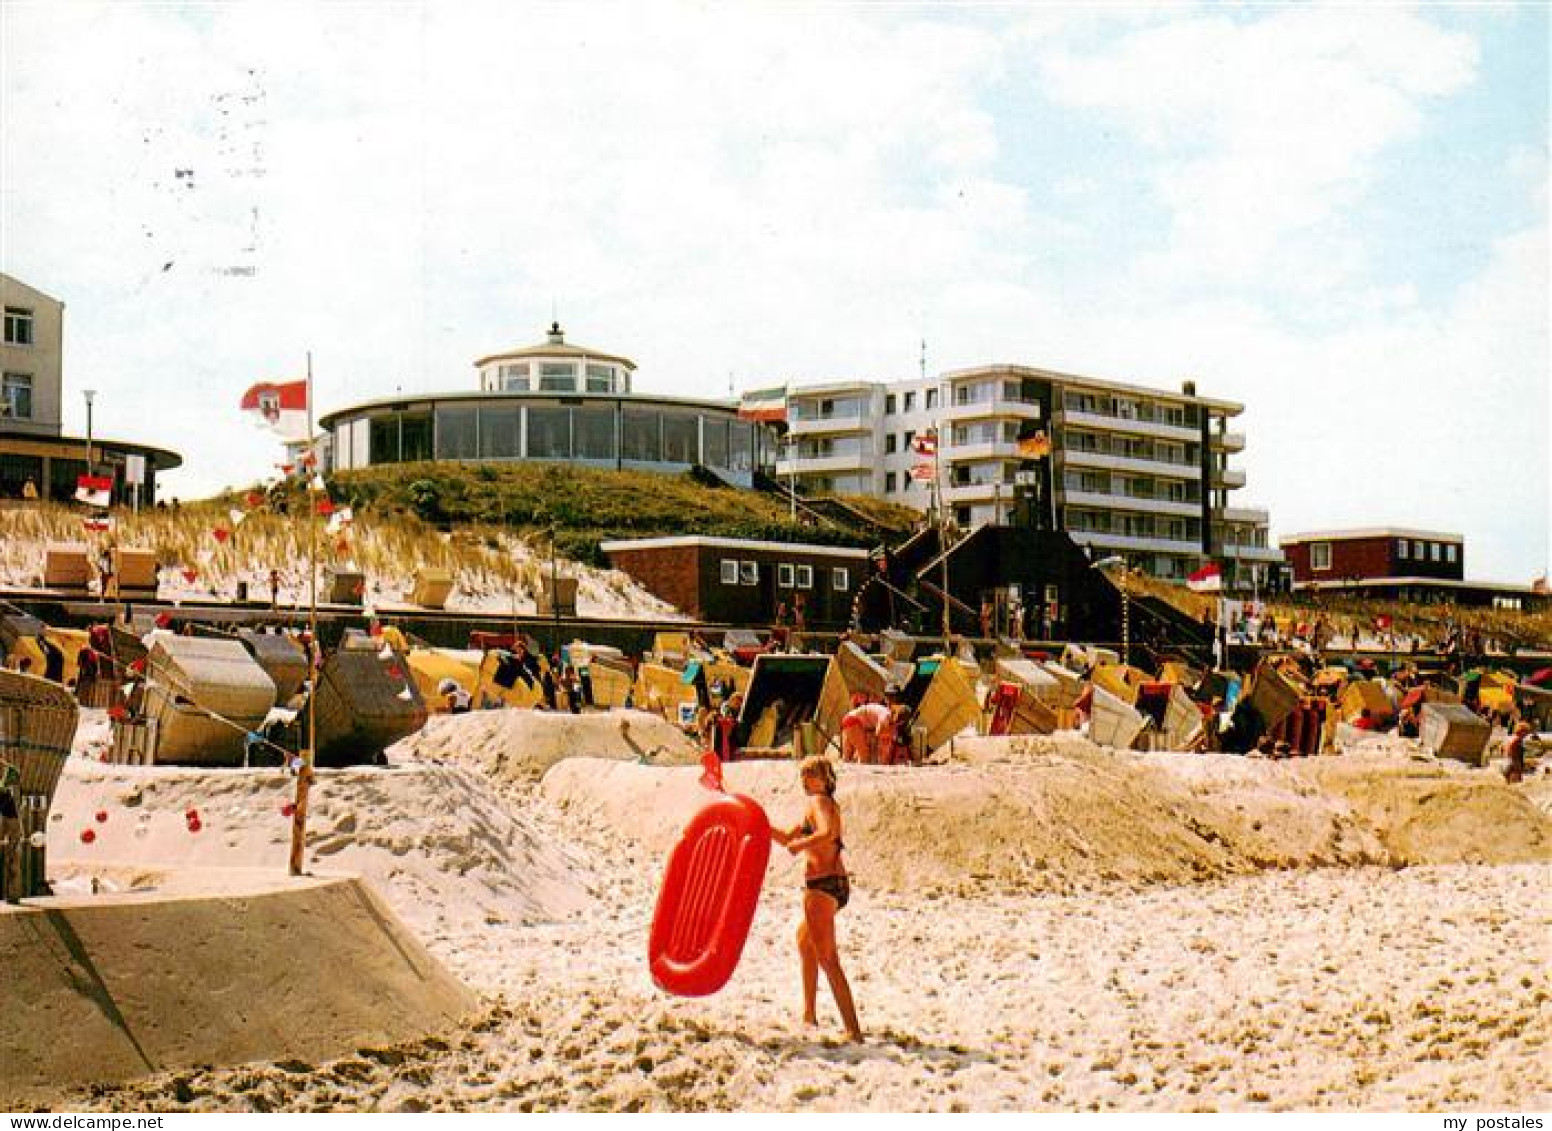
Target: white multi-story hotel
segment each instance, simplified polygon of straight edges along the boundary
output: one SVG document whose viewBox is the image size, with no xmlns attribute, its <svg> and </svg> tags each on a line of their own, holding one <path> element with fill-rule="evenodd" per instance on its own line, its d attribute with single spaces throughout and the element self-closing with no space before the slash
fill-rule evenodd
<svg viewBox="0 0 1552 1131">
<path fill-rule="evenodd" d="M 912 468 L 925 461 L 913 451 L 912 439 L 932 429 L 939 435 L 940 484 L 948 514 L 963 529 L 988 521 L 1028 522 L 1032 479 L 1049 485 L 1038 497 L 1048 516 L 1097 555 L 1122 554 L 1157 577 L 1182 578 L 1211 558 L 1222 562 L 1226 584 L 1250 583 L 1250 566 L 1260 566 L 1262 578 L 1283 556 L 1268 546 L 1266 510 L 1229 506 L 1229 493 L 1245 485 L 1245 473 L 1228 465 L 1231 455 L 1244 449 L 1245 436 L 1226 427 L 1243 405 L 1199 396 L 1189 381 L 1176 393 L 1015 365 L 996 365 L 948 372 L 939 377 L 890 382 L 852 381 L 788 389 L 789 436 L 776 471 L 802 493 L 866 494 L 926 510 L 932 502 L 932 483 L 913 479 Z M 1027 460 L 1018 441 L 1042 432 L 1051 443 L 1048 467 Z"/>
</svg>

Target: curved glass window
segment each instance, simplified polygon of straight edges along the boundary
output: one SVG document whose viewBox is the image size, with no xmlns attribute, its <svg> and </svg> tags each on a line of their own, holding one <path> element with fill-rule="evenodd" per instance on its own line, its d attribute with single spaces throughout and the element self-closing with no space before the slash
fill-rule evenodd
<svg viewBox="0 0 1552 1131">
<path fill-rule="evenodd" d="M 528 433 L 527 456 L 532 459 L 569 459 L 572 455 L 570 410 L 563 408 L 541 406 L 529 406 L 527 410 L 527 429 Z"/>
<path fill-rule="evenodd" d="M 400 419 L 401 427 L 401 457 L 404 462 L 417 462 L 433 459 L 432 434 L 432 418 L 429 412 L 402 415 Z"/>
<path fill-rule="evenodd" d="M 622 459 L 646 462 L 660 462 L 662 457 L 659 414 L 656 412 L 626 408 L 623 412 L 621 444 L 622 444 Z"/>
<path fill-rule="evenodd" d="M 561 392 L 576 392 L 576 366 L 571 363 L 540 363 L 539 386 L 540 391 Z"/>
<path fill-rule="evenodd" d="M 572 410 L 574 458 L 612 461 L 616 458 L 615 443 L 615 413 L 612 405 L 603 406 L 579 407 Z"/>
<path fill-rule="evenodd" d="M 370 463 L 375 464 L 393 463 L 400 461 L 399 432 L 399 421 L 395 415 L 371 418 L 370 429 Z"/>
<path fill-rule="evenodd" d="M 741 421 L 731 421 L 730 426 L 729 459 L 727 465 L 731 470 L 747 472 L 753 470 L 753 431 L 758 426 Z"/>
<path fill-rule="evenodd" d="M 477 411 L 473 406 L 440 406 L 436 411 L 436 458 L 446 460 L 466 460 L 477 458 Z"/>
<path fill-rule="evenodd" d="M 698 445 L 698 417 L 694 415 L 683 415 L 665 412 L 662 417 L 663 435 L 663 451 L 662 458 L 664 462 L 691 464 L 699 462 Z"/>
<path fill-rule="evenodd" d="M 507 391 L 527 391 L 530 386 L 530 365 L 526 363 L 505 364 L 500 367 L 499 389 Z"/>
<path fill-rule="evenodd" d="M 703 442 L 703 461 L 706 466 L 725 469 L 729 467 L 729 452 L 728 437 L 731 423 L 723 417 L 702 417 L 701 423 Z"/>
<path fill-rule="evenodd" d="M 615 371 L 614 367 L 608 365 L 588 364 L 586 368 L 586 391 L 592 393 L 609 393 L 615 391 L 614 385 Z"/>
<path fill-rule="evenodd" d="M 478 423 L 480 457 L 486 459 L 514 459 L 521 456 L 520 408 L 515 407 L 480 407 Z"/>
</svg>

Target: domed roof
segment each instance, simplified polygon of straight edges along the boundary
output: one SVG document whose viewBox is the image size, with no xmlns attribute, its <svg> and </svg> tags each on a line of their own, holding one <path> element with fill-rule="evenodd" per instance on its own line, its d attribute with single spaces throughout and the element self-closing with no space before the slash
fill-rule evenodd
<svg viewBox="0 0 1552 1131">
<path fill-rule="evenodd" d="M 491 362 L 537 358 L 569 357 L 614 363 L 633 371 L 636 367 L 633 361 L 627 358 L 582 346 L 566 343 L 563 332 L 558 322 L 552 322 L 546 342 L 486 356 L 478 359 L 474 363 L 476 367 L 482 367 Z"/>
</svg>

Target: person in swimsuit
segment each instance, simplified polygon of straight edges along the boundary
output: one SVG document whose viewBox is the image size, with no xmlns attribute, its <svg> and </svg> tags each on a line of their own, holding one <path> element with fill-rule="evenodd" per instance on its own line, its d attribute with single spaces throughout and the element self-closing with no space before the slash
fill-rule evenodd
<svg viewBox="0 0 1552 1131">
<path fill-rule="evenodd" d="M 818 972 L 823 969 L 847 1031 L 853 1042 L 864 1040 L 849 985 L 839 959 L 835 933 L 835 915 L 850 899 L 849 877 L 840 858 L 843 851 L 841 817 L 834 795 L 836 787 L 835 769 L 827 759 L 817 756 L 805 759 L 799 767 L 801 781 L 809 802 L 804 822 L 790 830 L 772 829 L 772 838 L 794 855 L 805 855 L 805 884 L 803 894 L 803 917 L 797 933 L 803 984 L 803 1019 L 806 1024 L 817 1024 L 816 1007 Z"/>
</svg>

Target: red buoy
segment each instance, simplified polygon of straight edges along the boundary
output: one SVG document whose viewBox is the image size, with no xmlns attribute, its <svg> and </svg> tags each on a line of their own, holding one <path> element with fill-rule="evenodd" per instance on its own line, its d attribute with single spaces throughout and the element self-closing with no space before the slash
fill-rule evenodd
<svg viewBox="0 0 1552 1131">
<path fill-rule="evenodd" d="M 96 832 L 90 828 L 86 828 L 80 833 L 80 838 L 83 843 L 90 844 L 96 840 Z"/>
<path fill-rule="evenodd" d="M 690 997 L 710 995 L 726 985 L 736 967 L 749 932 L 766 871 L 771 841 L 769 821 L 758 803 L 743 795 L 727 795 L 710 802 L 692 818 L 670 854 L 649 937 L 649 963 L 654 982 L 669 993 Z"/>
<path fill-rule="evenodd" d="M 95 820 L 99 823 L 105 823 L 108 819 L 108 813 L 104 810 L 100 810 L 95 813 Z"/>
</svg>

